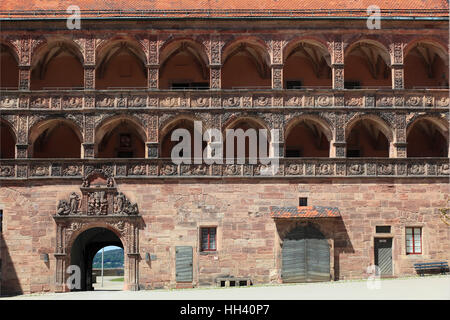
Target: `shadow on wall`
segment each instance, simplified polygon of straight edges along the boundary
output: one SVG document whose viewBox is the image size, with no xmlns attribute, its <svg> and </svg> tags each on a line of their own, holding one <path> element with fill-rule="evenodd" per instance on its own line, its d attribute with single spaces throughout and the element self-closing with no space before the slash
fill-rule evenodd
<svg viewBox="0 0 450 320">
<path fill-rule="evenodd" d="M 17 295 L 24 294 L 19 280 L 12 260 L 5 242 L 2 235 L 0 235 L 0 257 L 1 255 L 0 264 L 0 296 L 11 295 Z"/>
<path fill-rule="evenodd" d="M 355 251 L 349 237 L 348 232 L 344 223 L 341 216 L 335 220 L 334 233 L 335 237 L 334 248 L 334 261 L 335 279 L 336 281 L 340 279 L 340 256 L 345 253 L 354 253 Z"/>
</svg>

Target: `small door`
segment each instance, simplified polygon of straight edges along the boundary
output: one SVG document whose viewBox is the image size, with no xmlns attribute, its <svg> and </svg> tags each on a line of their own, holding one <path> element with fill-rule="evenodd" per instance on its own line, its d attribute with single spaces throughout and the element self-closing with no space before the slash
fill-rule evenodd
<svg viewBox="0 0 450 320">
<path fill-rule="evenodd" d="M 193 282 L 193 250 L 191 246 L 176 246 L 176 282 Z"/>
<path fill-rule="evenodd" d="M 390 276 L 393 274 L 392 259 L 392 238 L 375 238 L 375 265 L 379 266 L 381 276 Z"/>
</svg>

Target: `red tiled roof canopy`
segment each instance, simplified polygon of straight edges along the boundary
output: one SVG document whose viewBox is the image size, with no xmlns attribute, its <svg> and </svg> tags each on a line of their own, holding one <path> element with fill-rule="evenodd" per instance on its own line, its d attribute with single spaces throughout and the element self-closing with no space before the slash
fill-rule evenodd
<svg viewBox="0 0 450 320">
<path fill-rule="evenodd" d="M 66 9 L 71 5 L 76 5 L 82 10 L 82 17 L 134 16 L 153 17 L 234 17 L 257 16 L 367 16 L 367 8 L 372 5 L 376 5 L 382 9 L 382 15 L 399 16 L 448 16 L 449 5 L 447 0 L 351 0 L 205 0 L 77 0 L 2 0 L 0 4 L 0 17 L 28 17 L 32 18 L 59 16 L 67 16 Z"/>
<path fill-rule="evenodd" d="M 316 218 L 337 217 L 341 217 L 340 212 L 337 207 L 315 206 L 301 206 L 297 207 L 271 207 L 271 217 L 274 218 Z"/>
</svg>

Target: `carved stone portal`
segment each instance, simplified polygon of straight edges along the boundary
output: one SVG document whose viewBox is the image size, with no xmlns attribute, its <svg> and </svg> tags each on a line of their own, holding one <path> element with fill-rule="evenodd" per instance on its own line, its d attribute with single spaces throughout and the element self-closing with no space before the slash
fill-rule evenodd
<svg viewBox="0 0 450 320">
<path fill-rule="evenodd" d="M 137 204 L 130 202 L 123 192 L 118 192 L 114 179 L 109 168 L 98 169 L 90 168 L 88 175 L 84 177 L 80 188 L 81 194 L 74 192 L 70 194 L 69 199 L 63 199 L 59 200 L 54 218 L 57 226 L 55 255 L 56 263 L 55 292 L 63 292 L 69 290 L 66 284 L 69 275 L 66 270 L 71 260 L 71 248 L 78 236 L 89 229 L 99 227 L 113 230 L 122 243 L 126 257 L 126 262 L 124 268 L 126 280 L 125 287 L 129 290 L 138 290 L 138 286 L 139 240 L 139 231 L 143 226 L 142 218 L 140 217 Z"/>
</svg>

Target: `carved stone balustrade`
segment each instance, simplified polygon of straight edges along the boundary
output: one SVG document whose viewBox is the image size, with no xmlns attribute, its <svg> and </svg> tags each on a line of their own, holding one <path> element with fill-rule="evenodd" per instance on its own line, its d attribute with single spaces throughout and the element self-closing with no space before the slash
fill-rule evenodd
<svg viewBox="0 0 450 320">
<path fill-rule="evenodd" d="M 33 179 L 81 179 L 93 170 L 107 170 L 117 179 L 180 178 L 274 178 L 290 178 L 305 177 L 309 178 L 366 177 L 383 177 L 412 178 L 439 177 L 448 179 L 450 175 L 449 158 L 311 158 L 285 158 L 279 160 L 279 166 L 275 173 L 270 166 L 259 164 L 175 164 L 169 159 L 64 159 L 14 159 L 0 161 L 0 180 Z M 70 201 L 67 202 L 70 208 Z"/>
<path fill-rule="evenodd" d="M 188 91 L 166 90 L 100 90 L 32 91 L 28 92 L 10 91 L 1 91 L 0 98 L 0 109 L 5 110 L 27 109 L 32 110 L 56 110 L 99 109 L 103 110 L 132 109 L 221 109 L 248 108 L 360 108 L 418 108 L 422 109 L 433 108 L 449 108 L 449 89 L 420 89 L 402 90 L 380 89 L 335 90 L 331 89 L 274 90 L 249 89 L 245 90 L 194 90 Z"/>
</svg>

